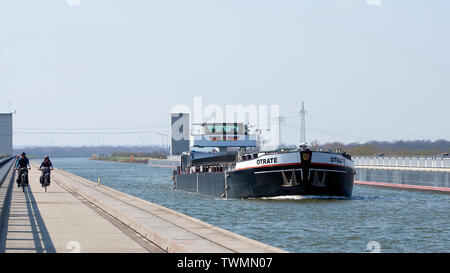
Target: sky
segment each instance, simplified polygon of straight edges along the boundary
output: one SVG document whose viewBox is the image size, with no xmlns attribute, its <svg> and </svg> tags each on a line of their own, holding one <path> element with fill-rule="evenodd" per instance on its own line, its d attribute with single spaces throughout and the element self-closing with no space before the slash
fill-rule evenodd
<svg viewBox="0 0 450 273">
<path fill-rule="evenodd" d="M 430 139 L 450 139 L 450 36 L 448 32 L 450 25 L 450 0 L 421 1 L 417 0 L 141 0 L 129 1 L 109 0 L 0 0 L 0 112 L 16 111 L 13 124 L 15 146 L 149 145 L 162 143 L 164 137 L 156 133 L 168 133 L 170 112 L 175 105 L 185 105 L 193 109 L 195 97 L 201 97 L 204 105 L 278 105 L 285 122 L 282 126 L 282 142 L 298 144 L 300 137 L 300 101 L 306 102 L 306 141 L 317 140 L 321 143 L 333 141 L 354 142 Z"/>
</svg>

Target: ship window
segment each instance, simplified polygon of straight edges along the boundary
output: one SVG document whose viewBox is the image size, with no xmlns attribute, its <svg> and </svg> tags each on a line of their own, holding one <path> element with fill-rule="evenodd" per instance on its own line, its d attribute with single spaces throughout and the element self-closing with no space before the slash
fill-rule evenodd
<svg viewBox="0 0 450 273">
<path fill-rule="evenodd" d="M 205 134 L 222 134 L 231 135 L 244 134 L 244 129 L 243 124 L 237 123 L 229 123 L 217 124 L 213 123 L 215 124 L 205 124 L 204 126 L 205 130 Z"/>
</svg>

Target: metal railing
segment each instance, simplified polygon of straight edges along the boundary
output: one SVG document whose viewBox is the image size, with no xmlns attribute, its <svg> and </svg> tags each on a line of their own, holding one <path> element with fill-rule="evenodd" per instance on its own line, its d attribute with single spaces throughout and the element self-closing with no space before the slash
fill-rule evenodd
<svg viewBox="0 0 450 273">
<path fill-rule="evenodd" d="M 0 185 L 1 185 L 6 175 L 9 171 L 11 166 L 14 161 L 13 158 L 15 157 L 5 157 L 7 158 L 0 159 Z"/>
<path fill-rule="evenodd" d="M 0 226 L 3 226 L 3 221 L 5 218 L 6 209 L 8 197 L 10 186 L 10 182 L 9 184 L 6 180 L 8 173 L 11 169 L 12 165 L 16 162 L 15 157 L 9 156 L 8 157 L 1 159 L 0 160 Z"/>
<path fill-rule="evenodd" d="M 383 156 L 361 157 L 355 156 L 351 158 L 353 158 L 355 166 L 375 166 L 398 167 L 421 168 L 450 168 L 450 157 L 418 157 L 396 156 Z"/>
</svg>

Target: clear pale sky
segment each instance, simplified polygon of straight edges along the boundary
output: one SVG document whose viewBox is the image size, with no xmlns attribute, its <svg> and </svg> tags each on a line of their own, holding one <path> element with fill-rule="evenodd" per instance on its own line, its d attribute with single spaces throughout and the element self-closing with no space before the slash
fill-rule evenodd
<svg viewBox="0 0 450 273">
<path fill-rule="evenodd" d="M 205 104 L 280 105 L 281 115 L 287 116 L 282 142 L 298 143 L 300 102 L 304 99 L 307 112 L 307 140 L 357 142 L 376 140 L 450 139 L 450 0 L 381 0 L 379 5 L 369 5 L 367 0 L 149 0 L 145 1 L 93 0 L 0 0 L 0 112 L 9 112 L 9 106 L 18 113 L 14 116 L 14 145 L 123 145 L 160 144 L 162 137 L 153 133 L 118 135 L 35 135 L 22 132 L 168 130 L 169 111 L 178 103 L 193 107 L 194 96 L 201 96 Z"/>
</svg>

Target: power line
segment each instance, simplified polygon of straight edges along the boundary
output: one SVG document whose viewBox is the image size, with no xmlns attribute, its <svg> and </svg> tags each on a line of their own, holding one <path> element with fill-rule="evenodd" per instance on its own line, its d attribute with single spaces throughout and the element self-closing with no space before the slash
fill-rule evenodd
<svg viewBox="0 0 450 273">
<path fill-rule="evenodd" d="M 355 122 L 350 122 L 346 120 L 345 121 L 341 120 L 336 120 L 322 117 L 315 115 L 311 116 L 309 113 L 309 118 L 315 120 L 321 120 L 329 122 L 342 124 L 347 126 L 354 127 L 356 126 L 360 128 L 364 128 L 364 131 L 371 130 L 369 131 L 376 132 L 383 132 L 397 135 L 406 136 L 410 137 L 413 136 L 417 138 L 426 138 L 433 137 L 437 139 L 439 139 L 438 137 L 429 135 L 423 135 L 419 136 L 417 133 L 401 131 L 394 130 L 383 128 L 375 127 L 367 123 Z M 300 116 L 286 116 L 286 118 L 296 118 L 298 121 L 299 117 Z"/>
<path fill-rule="evenodd" d="M 369 141 L 374 139 L 364 136 L 358 136 L 350 134 L 337 132 L 333 131 L 326 130 L 314 128 L 315 127 L 309 127 L 308 125 L 308 130 L 310 130 L 314 132 L 316 132 L 327 135 L 328 136 L 338 135 L 342 136 L 355 138 L 364 140 Z M 297 125 L 291 124 L 286 124 L 286 128 L 295 129 L 297 130 L 301 128 Z"/>
<path fill-rule="evenodd" d="M 38 128 L 24 127 L 26 128 L 20 127 L 13 128 L 19 131 L 44 131 L 42 130 L 49 131 L 66 131 L 64 130 L 73 131 L 167 131 L 167 127 L 142 127 L 122 128 L 115 127 L 111 128 L 104 127 L 100 128 L 98 127 L 88 128 L 45 128 L 47 129 Z"/>
<path fill-rule="evenodd" d="M 12 133 L 17 134 L 27 134 L 46 135 L 108 135 L 129 134 L 143 134 L 154 133 L 158 133 L 169 132 L 166 130 L 160 130 L 156 131 L 98 131 L 86 132 L 64 131 L 15 131 Z"/>
</svg>

